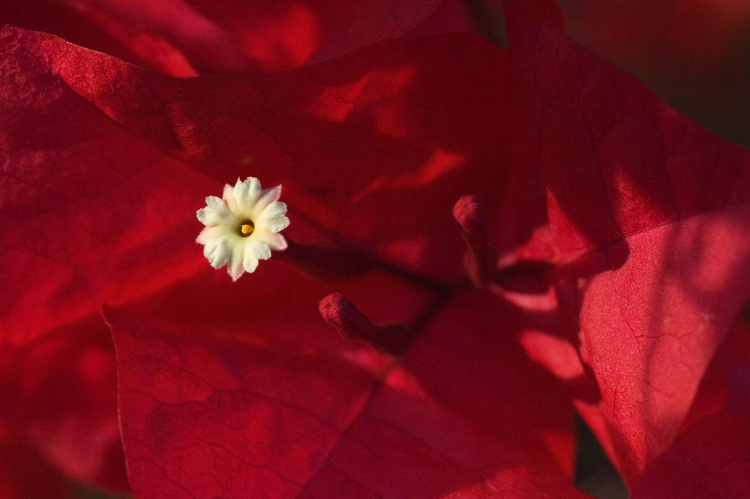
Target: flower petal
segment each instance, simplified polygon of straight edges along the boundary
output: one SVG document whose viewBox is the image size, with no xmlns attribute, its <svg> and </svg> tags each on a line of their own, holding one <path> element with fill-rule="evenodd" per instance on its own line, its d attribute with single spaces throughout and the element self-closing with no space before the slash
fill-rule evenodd
<svg viewBox="0 0 750 499">
<path fill-rule="evenodd" d="M 268 245 L 272 249 L 278 251 L 282 251 L 287 248 L 287 244 L 286 240 L 283 235 L 277 233 L 265 232 L 266 231 L 255 234 L 253 237 L 259 241 Z"/>
<path fill-rule="evenodd" d="M 206 198 L 206 207 L 198 210 L 197 217 L 200 222 L 207 226 L 214 226 L 224 224 L 228 222 L 233 223 L 229 220 L 234 220 L 236 217 L 231 213 L 226 204 L 222 199 L 215 196 L 210 196 Z"/>
</svg>

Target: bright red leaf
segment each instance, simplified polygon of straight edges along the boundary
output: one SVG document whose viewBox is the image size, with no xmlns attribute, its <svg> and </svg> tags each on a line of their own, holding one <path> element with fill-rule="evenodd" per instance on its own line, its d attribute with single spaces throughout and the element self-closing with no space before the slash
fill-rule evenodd
<svg viewBox="0 0 750 499">
<path fill-rule="evenodd" d="M 474 292 L 457 296 L 431 320 L 410 352 L 398 363 L 363 346 L 344 341 L 310 309 L 289 306 L 286 320 L 269 321 L 261 310 L 258 323 L 251 318 L 243 327 L 218 321 L 199 329 L 179 319 L 166 322 L 122 311 L 107 311 L 118 348 L 121 417 L 130 475 L 136 494 L 179 497 L 269 495 L 276 497 L 441 497 L 465 495 L 472 497 L 502 492 L 515 496 L 544 492 L 559 497 L 584 497 L 568 484 L 571 445 L 563 395 L 557 394 L 551 379 L 528 361 L 514 343 L 512 323 L 503 332 L 493 326 L 513 312 L 490 294 Z M 377 296 L 401 293 L 398 286 L 379 287 L 377 282 L 366 278 L 358 286 Z M 322 287 L 293 272 L 281 272 L 305 293 Z M 191 309 L 204 307 L 199 292 L 184 301 Z M 227 283 L 215 289 L 230 301 L 238 301 Z M 272 276 L 267 274 L 255 286 L 264 286 Z"/>
<path fill-rule="evenodd" d="M 746 277 L 750 269 L 750 204 L 750 154 L 717 138 L 667 107 L 649 90 L 617 70 L 594 58 L 560 35 L 539 25 L 510 26 L 510 52 L 517 71 L 516 91 L 520 122 L 517 158 L 532 169 L 538 168 L 546 185 L 549 218 L 559 259 L 572 263 L 560 267 L 557 291 L 564 316 L 567 343 L 553 337 L 528 343 L 534 357 L 544 361 L 564 378 L 576 381 L 580 398 L 578 407 L 610 453 L 627 480 L 632 481 L 649 461 L 668 448 L 682 425 L 704 371 L 750 290 Z"/>
</svg>

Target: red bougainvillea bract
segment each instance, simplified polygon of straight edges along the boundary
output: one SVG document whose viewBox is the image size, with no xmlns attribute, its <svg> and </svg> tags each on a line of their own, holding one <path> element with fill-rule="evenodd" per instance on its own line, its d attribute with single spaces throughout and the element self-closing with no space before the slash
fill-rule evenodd
<svg viewBox="0 0 750 499">
<path fill-rule="evenodd" d="M 568 40 L 554 4 L 532 2 L 486 2 L 362 2 L 82 2 L 73 4 L 9 2 L 0 11 L 0 109 L 0 463 L 0 492 L 6 497 L 71 497 L 67 479 L 138 497 L 395 497 L 588 497 L 574 486 L 575 413 L 586 421 L 634 497 L 741 497 L 750 493 L 750 341 L 740 313 L 750 290 L 750 152 L 720 138 L 672 109 L 644 85 Z M 195 239 L 202 227 L 195 213 L 227 184 L 253 176 L 268 186 L 280 185 L 290 224 L 283 232 L 289 245 L 237 281 L 210 267 Z M 503 18 L 507 50 L 474 33 Z"/>
</svg>

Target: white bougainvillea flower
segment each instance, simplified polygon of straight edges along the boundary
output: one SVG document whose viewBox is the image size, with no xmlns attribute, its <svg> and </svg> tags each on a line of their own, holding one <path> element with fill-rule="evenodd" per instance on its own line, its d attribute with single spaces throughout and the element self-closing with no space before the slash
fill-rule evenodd
<svg viewBox="0 0 750 499">
<path fill-rule="evenodd" d="M 245 272 L 253 273 L 256 269 L 260 260 L 270 259 L 271 250 L 281 251 L 287 249 L 287 242 L 280 232 L 291 223 L 286 216 L 287 208 L 285 203 L 278 201 L 281 193 L 281 185 L 263 190 L 258 178 L 249 177 L 243 181 L 238 180 L 234 186 L 225 185 L 222 198 L 212 196 L 206 197 L 206 207 L 197 210 L 197 219 L 206 226 L 198 236 L 195 242 L 204 245 L 204 254 L 213 268 L 219 269 L 225 265 L 234 282 Z"/>
</svg>

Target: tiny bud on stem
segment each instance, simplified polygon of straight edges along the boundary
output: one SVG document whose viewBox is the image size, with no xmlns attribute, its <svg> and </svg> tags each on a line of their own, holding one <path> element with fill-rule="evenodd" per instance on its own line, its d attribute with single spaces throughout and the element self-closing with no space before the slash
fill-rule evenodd
<svg viewBox="0 0 750 499">
<path fill-rule="evenodd" d="M 377 331 L 375 327 L 366 316 L 359 311 L 356 306 L 342 295 L 337 292 L 328 296 L 321 301 L 319 305 L 319 310 L 323 318 L 331 325 L 337 328 L 344 337 L 351 339 L 367 340 L 372 341 L 377 337 Z"/>
<path fill-rule="evenodd" d="M 319 304 L 319 310 L 324 320 L 337 329 L 341 335 L 348 339 L 364 341 L 368 343 L 378 350 L 397 356 L 403 355 L 407 352 L 413 338 L 404 326 L 398 325 L 375 326 L 352 302 L 339 293 L 334 293 L 324 298 Z"/>
</svg>

